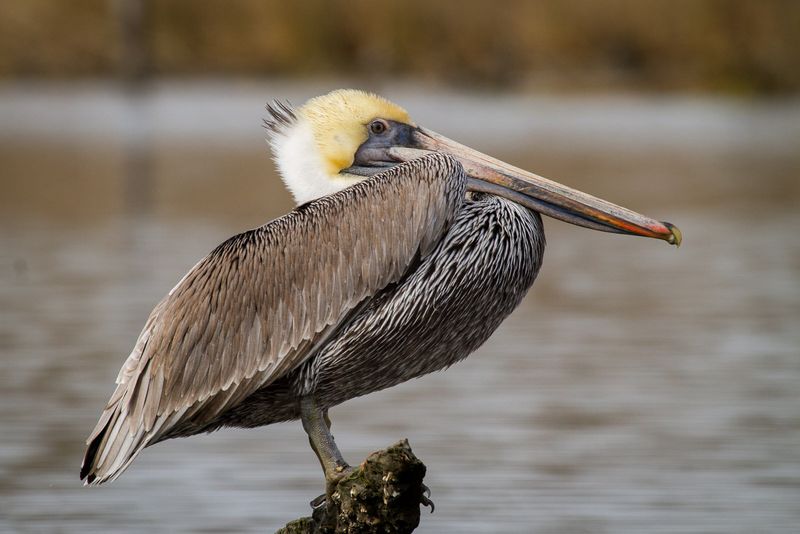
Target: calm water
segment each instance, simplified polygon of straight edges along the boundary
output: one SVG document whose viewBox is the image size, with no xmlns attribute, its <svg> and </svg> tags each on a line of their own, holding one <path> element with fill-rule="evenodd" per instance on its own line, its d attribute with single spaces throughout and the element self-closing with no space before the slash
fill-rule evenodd
<svg viewBox="0 0 800 534">
<path fill-rule="evenodd" d="M 352 462 L 405 436 L 426 464 L 437 512 L 423 517 L 421 533 L 516 532 L 561 533 L 716 532 L 795 532 L 800 521 L 800 181 L 800 106 L 795 102 L 772 104 L 628 98 L 558 99 L 449 94 L 402 87 L 386 93 L 406 105 L 419 122 L 537 172 L 681 226 L 686 240 L 679 250 L 651 240 L 600 234 L 548 220 L 548 251 L 540 279 L 522 305 L 483 348 L 453 369 L 339 406 L 332 413 L 338 443 Z M 269 532 L 309 511 L 307 502 L 322 491 L 321 472 L 298 423 L 171 441 L 146 450 L 116 484 L 88 490 L 77 479 L 84 442 L 151 307 L 195 261 L 225 237 L 279 215 L 291 205 L 273 172 L 259 123 L 267 97 L 290 96 L 297 102 L 325 87 L 239 85 L 163 86 L 129 98 L 107 87 L 0 87 L 0 393 L 0 530 L 26 532 L 190 532 Z"/>
</svg>

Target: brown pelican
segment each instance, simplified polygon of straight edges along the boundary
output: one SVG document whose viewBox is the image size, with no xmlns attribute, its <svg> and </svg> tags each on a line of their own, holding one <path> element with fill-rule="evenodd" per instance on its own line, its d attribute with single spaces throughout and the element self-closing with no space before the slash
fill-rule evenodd
<svg viewBox="0 0 800 534">
<path fill-rule="evenodd" d="M 194 435 L 228 426 L 249 428 L 299 418 L 324 471 L 328 492 L 349 468 L 331 436 L 328 409 L 343 402 L 448 367 L 476 350 L 515 308 L 532 285 L 541 266 L 545 240 L 540 213 L 591 229 L 657 238 L 678 246 L 682 237 L 676 226 L 652 219 L 491 158 L 415 124 L 403 108 L 375 95 L 353 90 L 342 90 L 312 99 L 296 110 L 283 103 L 270 106 L 269 128 L 274 156 L 283 179 L 299 204 L 290 214 L 228 239 L 195 265 L 153 310 L 117 379 L 117 386 L 90 437 L 80 475 L 89 484 L 100 484 L 117 478 L 144 448 L 170 438 Z"/>
</svg>

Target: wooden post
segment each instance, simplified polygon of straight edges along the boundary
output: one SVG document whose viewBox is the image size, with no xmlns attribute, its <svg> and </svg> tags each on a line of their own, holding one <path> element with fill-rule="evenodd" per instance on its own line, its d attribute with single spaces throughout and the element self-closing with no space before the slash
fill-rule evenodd
<svg viewBox="0 0 800 534">
<path fill-rule="evenodd" d="M 422 504 L 429 505 L 433 512 L 433 504 L 425 495 L 427 489 L 422 482 L 427 468 L 413 453 L 406 439 L 387 448 L 373 453 L 352 473 L 339 482 L 330 502 L 315 509 L 311 517 L 303 518 L 290 522 L 275 534 L 298 534 L 371 533 L 403 534 L 412 532 L 420 522 L 420 508 Z"/>
</svg>

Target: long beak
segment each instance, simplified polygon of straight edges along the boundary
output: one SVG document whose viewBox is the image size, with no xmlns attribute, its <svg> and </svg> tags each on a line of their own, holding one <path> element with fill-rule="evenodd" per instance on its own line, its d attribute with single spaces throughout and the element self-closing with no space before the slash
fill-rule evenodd
<svg viewBox="0 0 800 534">
<path fill-rule="evenodd" d="M 460 161 L 469 177 L 468 190 L 490 193 L 506 198 L 530 209 L 569 223 L 601 231 L 621 233 L 661 239 L 677 246 L 681 243 L 681 233 L 677 227 L 667 222 L 661 222 L 513 166 L 472 149 L 429 130 L 417 127 L 414 131 L 416 148 L 393 147 L 388 151 L 395 160 L 404 161 L 416 158 L 428 151 L 433 151 L 450 154 Z"/>
</svg>

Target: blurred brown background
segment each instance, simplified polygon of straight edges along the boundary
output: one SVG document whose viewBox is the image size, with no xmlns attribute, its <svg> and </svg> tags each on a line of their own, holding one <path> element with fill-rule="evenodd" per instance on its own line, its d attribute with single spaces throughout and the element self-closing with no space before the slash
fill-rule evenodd
<svg viewBox="0 0 800 534">
<path fill-rule="evenodd" d="M 225 238 L 284 214 L 294 206 L 274 170 L 261 122 L 269 99 L 287 99 L 296 104 L 339 87 L 374 90 L 406 107 L 416 122 L 501 159 L 662 220 L 674 221 L 685 234 L 680 250 L 649 240 L 593 232 L 548 219 L 544 267 L 529 295 L 486 345 L 464 362 L 440 373 L 343 404 L 332 411 L 337 442 L 352 462 L 405 436 L 426 464 L 437 512 L 424 515 L 418 533 L 795 533 L 800 522 L 800 176 L 800 2 L 788 0 L 376 1 L 1 0 L 0 19 L 0 532 L 269 532 L 309 511 L 308 502 L 322 491 L 320 469 L 298 422 L 166 442 L 145 450 L 117 482 L 100 488 L 81 488 L 78 471 L 85 439 L 113 388 L 114 379 L 152 307 L 196 261 Z"/>
<path fill-rule="evenodd" d="M 275 76 L 342 75 L 410 77 L 449 83 L 514 88 L 543 88 L 574 91 L 593 88 L 721 91 L 730 94 L 794 93 L 800 86 L 800 3 L 792 0 L 617 0 L 461 1 L 393 0 L 377 2 L 367 0 L 339 1 L 222 0 L 201 2 L 189 0 L 5 0 L 0 6 L 0 73 L 1 77 L 69 78 L 114 76 L 122 72 L 132 76 Z"/>
</svg>

